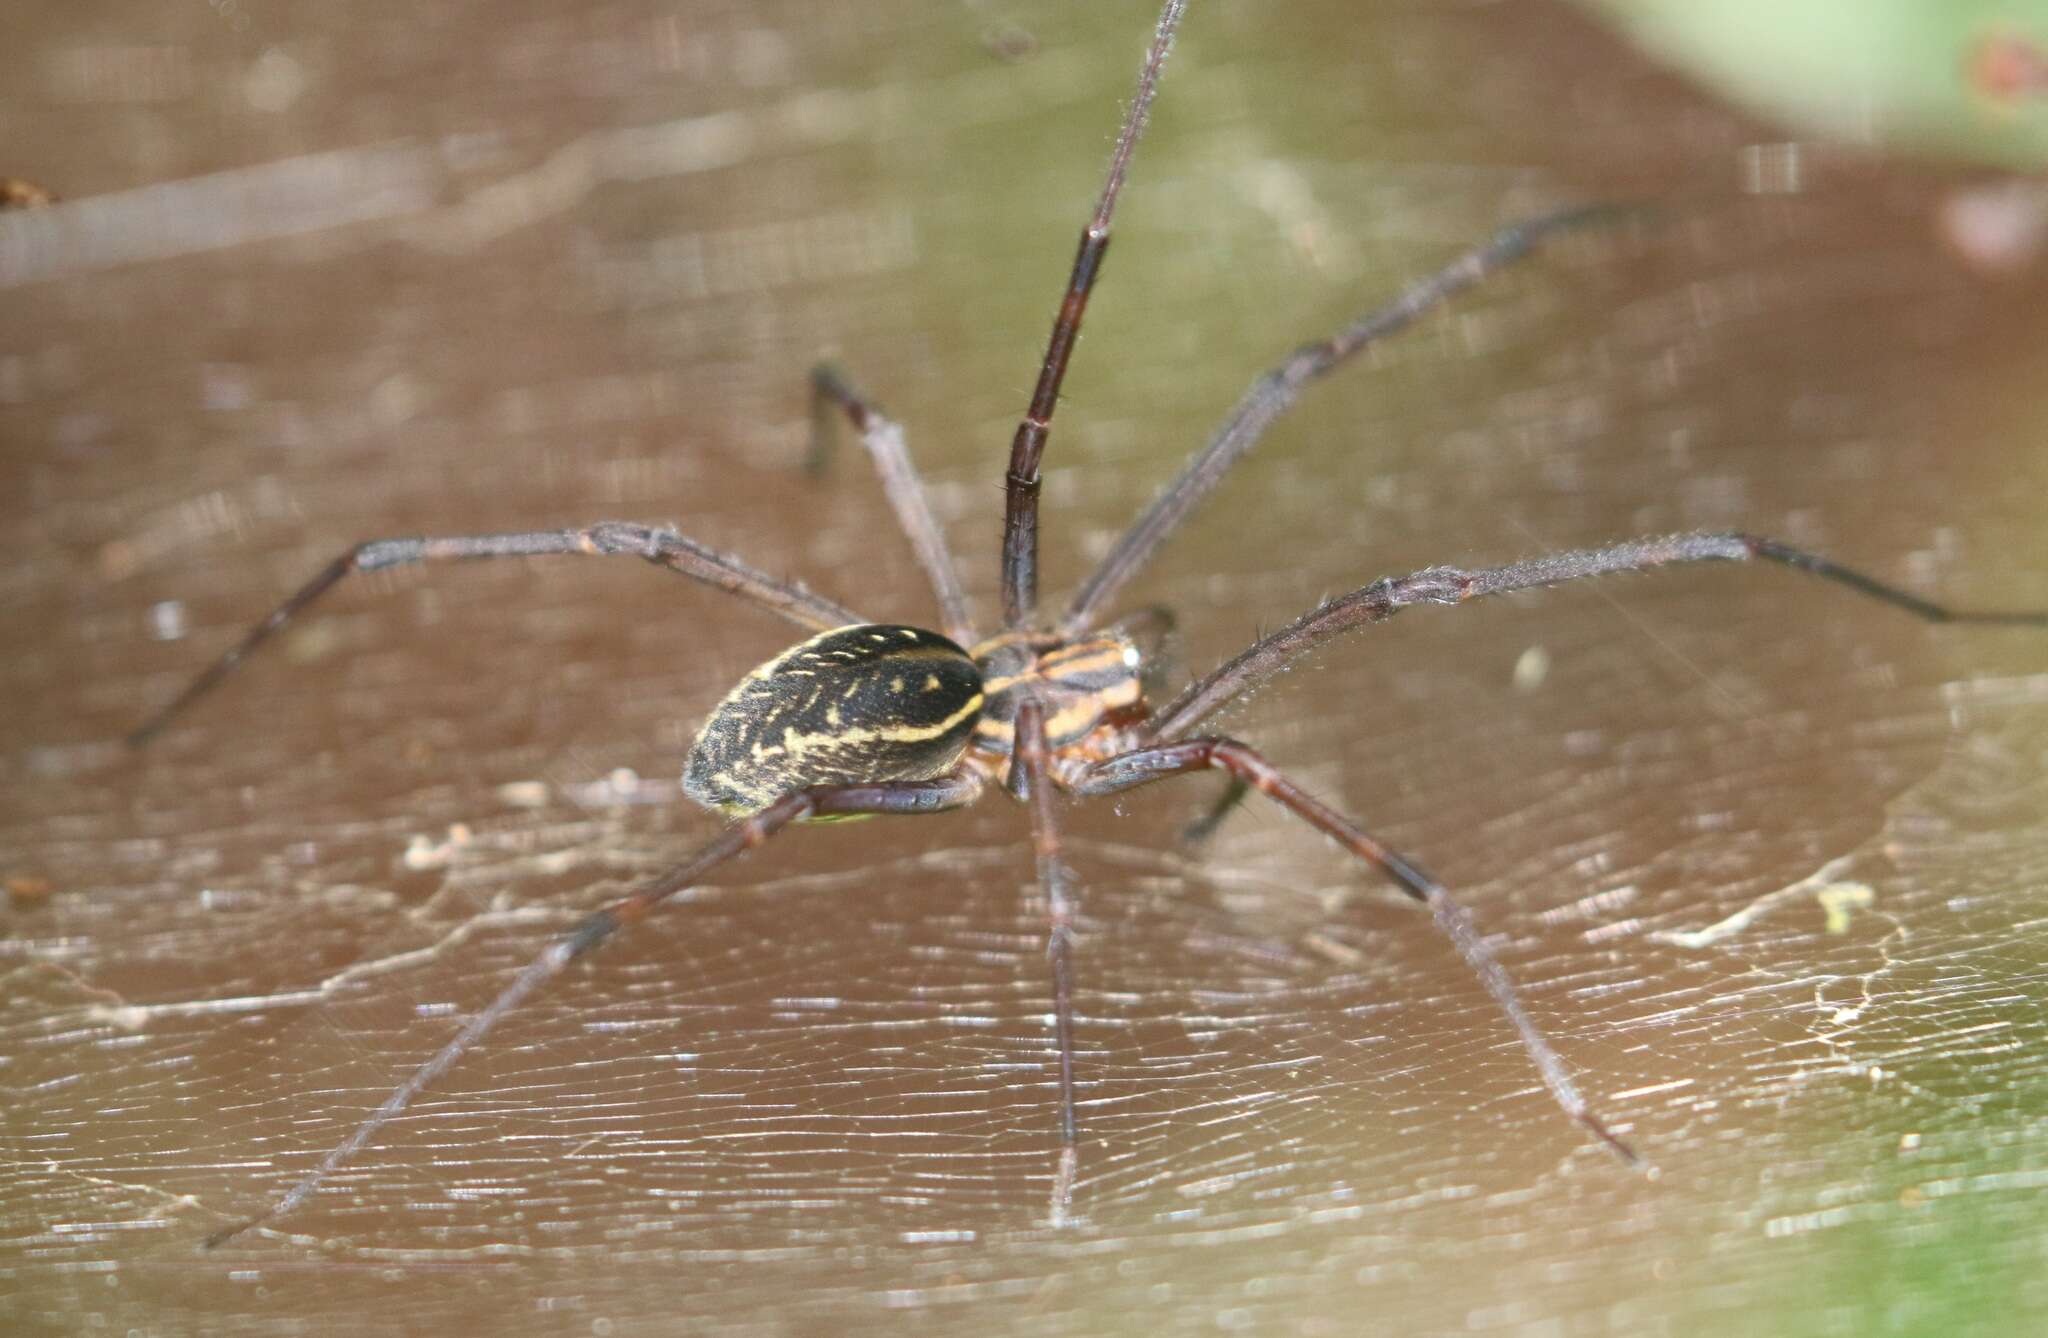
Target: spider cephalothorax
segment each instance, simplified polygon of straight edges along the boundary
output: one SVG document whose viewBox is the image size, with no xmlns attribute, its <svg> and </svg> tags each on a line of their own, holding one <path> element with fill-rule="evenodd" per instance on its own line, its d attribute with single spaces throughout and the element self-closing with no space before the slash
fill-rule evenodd
<svg viewBox="0 0 2048 1338">
<path fill-rule="evenodd" d="M 734 819 L 691 856 L 557 938 L 335 1148 L 259 1215 L 213 1234 L 211 1245 L 292 1210 L 488 1031 L 570 963 L 730 860 L 801 821 L 865 815 L 927 813 L 972 803 L 993 781 L 1029 804 L 1039 885 L 1046 901 L 1055 1031 L 1059 1153 L 1052 1178 L 1052 1218 L 1063 1221 L 1078 1167 L 1072 959 L 1074 878 L 1062 857 L 1055 795 L 1103 796 L 1178 775 L 1217 771 L 1230 782 L 1222 804 L 1258 792 L 1417 899 L 1495 999 L 1557 1107 L 1630 1163 L 1637 1158 L 1585 1101 L 1469 916 L 1430 873 L 1297 784 L 1245 742 L 1196 731 L 1232 701 L 1316 645 L 1416 605 L 1441 605 L 1616 573 L 1690 563 L 1765 560 L 1825 578 L 1931 621 L 2048 625 L 2048 613 L 1958 613 L 1778 541 L 1732 532 L 1636 539 L 1473 570 L 1438 566 L 1373 583 L 1329 601 L 1253 644 L 1153 711 L 1140 684 L 1149 662 L 1131 622 L 1102 627 L 1102 611 L 1188 513 L 1312 381 L 1563 229 L 1613 218 L 1613 211 L 1576 209 L 1510 228 L 1326 339 L 1304 346 L 1254 383 L 1219 430 L 1110 549 L 1055 621 L 1040 622 L 1037 586 L 1039 467 L 1064 374 L 1110 237 L 1110 220 L 1186 0 L 1166 0 L 1097 205 L 1083 235 L 1030 403 L 1009 453 L 1000 573 L 1004 624 L 992 637 L 976 635 L 956 568 L 897 426 L 829 368 L 812 374 L 817 405 L 840 410 L 859 432 L 936 596 L 944 633 L 866 619 L 834 601 L 669 530 L 618 520 L 543 532 L 374 540 L 337 557 L 130 736 L 142 744 L 309 604 L 352 572 L 416 563 L 544 555 L 633 556 L 706 583 L 792 621 L 813 635 L 750 672 L 711 712 L 685 765 L 684 793 Z"/>
<path fill-rule="evenodd" d="M 1071 763 L 1097 760 L 1117 750 L 1121 725 L 1144 714 L 1143 655 L 1134 639 L 1119 629 L 1068 643 L 1051 636 L 1006 633 L 977 644 L 973 655 L 983 671 L 988 700 L 974 734 L 974 752 L 1001 765 L 996 777 L 1015 792 L 1020 792 L 1020 770 L 1013 766 L 1016 718 L 1020 706 L 1029 699 L 1043 703 L 1045 742 L 1053 757 L 1055 778 L 1066 783 Z"/>
</svg>

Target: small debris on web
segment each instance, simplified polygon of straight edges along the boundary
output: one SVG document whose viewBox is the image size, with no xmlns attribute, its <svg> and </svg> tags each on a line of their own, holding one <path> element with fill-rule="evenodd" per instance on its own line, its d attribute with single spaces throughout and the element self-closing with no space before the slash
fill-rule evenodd
<svg viewBox="0 0 2048 1338">
<path fill-rule="evenodd" d="M 1837 935 L 1847 932 L 1855 911 L 1866 909 L 1875 903 L 1876 893 L 1869 885 L 1859 882 L 1840 882 L 1826 885 L 1815 892 L 1815 898 L 1824 912 L 1826 933 Z"/>
</svg>

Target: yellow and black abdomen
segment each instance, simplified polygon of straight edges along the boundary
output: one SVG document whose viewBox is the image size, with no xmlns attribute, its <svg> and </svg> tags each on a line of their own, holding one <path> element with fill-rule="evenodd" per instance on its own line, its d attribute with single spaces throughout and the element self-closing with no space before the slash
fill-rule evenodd
<svg viewBox="0 0 2048 1338">
<path fill-rule="evenodd" d="M 780 654 L 749 673 L 712 712 L 699 733 L 683 771 L 683 792 L 701 805 L 742 813 L 758 810 L 783 795 L 811 785 L 930 779 L 951 771 L 967 747 L 984 704 L 982 674 L 965 650 L 938 633 L 897 625 L 853 625 L 820 634 Z"/>
</svg>

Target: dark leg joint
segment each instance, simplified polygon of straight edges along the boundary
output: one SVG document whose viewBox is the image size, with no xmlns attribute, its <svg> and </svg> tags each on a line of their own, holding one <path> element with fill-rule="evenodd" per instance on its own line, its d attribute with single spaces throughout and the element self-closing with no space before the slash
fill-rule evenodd
<svg viewBox="0 0 2048 1338">
<path fill-rule="evenodd" d="M 1462 602 L 1470 593 L 1475 583 L 1472 575 L 1458 568 L 1434 567 L 1420 571 L 1398 583 L 1387 581 L 1384 587 L 1390 611 L 1395 604 L 1430 602 L 1450 605 Z"/>
<path fill-rule="evenodd" d="M 381 540 L 360 544 L 352 552 L 347 560 L 349 566 L 358 571 L 369 571 L 417 562 L 424 560 L 427 542 L 419 537 Z"/>
<path fill-rule="evenodd" d="M 570 931 L 565 941 L 568 958 L 573 959 L 579 957 L 595 948 L 620 928 L 622 922 L 610 909 L 596 911 Z"/>
<path fill-rule="evenodd" d="M 1080 294 L 1084 298 L 1093 285 L 1108 247 L 1110 238 L 1107 228 L 1092 227 L 1084 231 L 1077 252 L 1075 263 L 1070 275 L 1069 292 Z"/>
<path fill-rule="evenodd" d="M 833 409 L 841 411 L 857 431 L 866 432 L 876 411 L 834 365 L 822 363 L 813 368 L 809 376 L 812 388 L 810 441 L 805 463 L 806 472 L 814 476 L 821 476 L 829 466 L 836 442 L 833 419 Z"/>
</svg>

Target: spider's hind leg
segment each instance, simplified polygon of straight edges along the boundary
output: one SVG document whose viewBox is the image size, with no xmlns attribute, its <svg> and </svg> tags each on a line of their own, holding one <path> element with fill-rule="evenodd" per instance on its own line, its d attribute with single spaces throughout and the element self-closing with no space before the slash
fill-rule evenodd
<svg viewBox="0 0 2048 1338">
<path fill-rule="evenodd" d="M 228 677 L 245 659 L 321 597 L 352 574 L 420 563 L 545 556 L 633 556 L 742 598 L 816 632 L 868 620 L 796 582 L 771 577 L 730 554 L 714 550 L 672 530 L 624 521 L 604 521 L 572 528 L 479 535 L 386 538 L 358 544 L 329 562 L 319 573 L 265 616 L 172 699 L 125 737 L 131 748 L 146 745 L 182 712 Z"/>
<path fill-rule="evenodd" d="M 806 468 L 814 474 L 822 473 L 829 463 L 834 435 L 830 428 L 834 408 L 841 412 L 860 435 L 863 444 L 872 459 L 898 523 L 912 547 L 938 601 L 944 630 L 954 641 L 967 646 L 976 642 L 959 573 L 933 511 L 925 485 L 908 453 L 903 429 L 833 366 L 820 363 L 810 375 L 812 437 Z"/>
<path fill-rule="evenodd" d="M 344 1139 L 261 1212 L 207 1236 L 202 1248 L 214 1249 L 254 1227 L 287 1215 L 314 1193 L 340 1166 L 369 1144 L 376 1134 L 528 998 L 576 961 L 704 877 L 709 871 L 753 849 L 802 819 L 855 814 L 926 814 L 971 804 L 983 791 L 981 774 L 965 766 L 931 780 L 813 786 L 792 792 L 734 822 L 685 861 L 653 879 L 634 892 L 598 910 L 555 939 L 513 977 L 509 984 L 396 1089 Z"/>
</svg>

